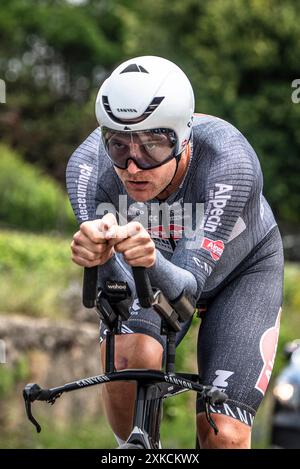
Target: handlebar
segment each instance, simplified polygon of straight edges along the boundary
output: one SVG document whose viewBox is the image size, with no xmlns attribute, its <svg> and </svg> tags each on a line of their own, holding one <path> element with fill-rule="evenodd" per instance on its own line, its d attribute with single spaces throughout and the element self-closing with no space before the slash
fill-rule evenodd
<svg viewBox="0 0 300 469">
<path fill-rule="evenodd" d="M 83 288 L 82 299 L 83 297 L 83 303 L 86 308 L 93 308 L 95 305 L 96 294 L 97 282 L 98 267 L 96 265 L 95 267 L 91 267 L 89 268 L 85 267 L 84 269 Z"/>
<path fill-rule="evenodd" d="M 34 401 L 43 401 L 53 405 L 56 401 L 63 393 L 77 390 L 92 386 L 99 385 L 107 382 L 120 381 L 136 381 L 141 383 L 148 384 L 155 382 L 161 384 L 165 383 L 165 388 L 161 388 L 162 393 L 161 397 L 175 394 L 180 390 L 193 390 L 199 393 L 205 401 L 207 418 L 214 430 L 216 430 L 215 424 L 210 417 L 209 405 L 220 405 L 228 399 L 227 395 L 218 389 L 214 389 L 210 386 L 205 386 L 199 383 L 199 375 L 182 373 L 169 375 L 157 370 L 133 370 L 123 370 L 110 373 L 81 379 L 77 381 L 71 382 L 58 387 L 47 389 L 41 388 L 38 384 L 30 383 L 26 385 L 23 391 L 23 395 L 27 417 L 32 424 L 36 427 L 36 430 L 39 434 L 42 428 L 32 414 L 31 406 Z M 173 386 L 174 390 L 170 390 L 170 382 Z"/>
<path fill-rule="evenodd" d="M 154 298 L 152 289 L 148 274 L 145 267 L 133 267 L 132 270 L 135 283 L 136 287 L 137 296 L 139 300 L 140 305 L 144 308 L 150 308 L 154 301 Z"/>
<path fill-rule="evenodd" d="M 167 335 L 166 374 L 151 370 L 137 370 L 117 372 L 110 372 L 106 374 L 87 378 L 52 389 L 43 389 L 36 384 L 31 383 L 26 386 L 23 392 L 27 416 L 36 428 L 37 432 L 41 432 L 41 427 L 31 413 L 31 404 L 35 401 L 45 401 L 51 404 L 64 393 L 92 385 L 101 384 L 107 381 L 120 380 L 120 377 L 133 380 L 143 379 L 145 381 L 170 383 L 169 377 L 175 378 L 175 384 L 182 388 L 192 389 L 201 394 L 205 401 L 205 410 L 208 421 L 217 434 L 218 430 L 210 416 L 209 404 L 219 405 L 226 401 L 227 395 L 209 386 L 203 386 L 186 378 L 182 379 L 180 375 L 176 375 L 174 367 L 175 357 L 175 333 L 181 329 L 178 321 L 185 321 L 193 315 L 195 306 L 184 290 L 176 302 L 169 302 L 159 290 L 153 291 L 147 271 L 144 267 L 133 267 L 132 270 L 138 299 L 143 308 L 153 307 L 160 315 L 165 323 L 162 332 Z M 83 303 L 86 308 L 92 308 L 96 306 L 98 311 L 103 312 L 101 308 L 103 302 L 107 297 L 101 297 L 101 290 L 97 299 L 97 289 L 98 267 L 84 268 L 83 289 Z M 123 298 L 128 283 L 113 281 L 111 287 L 114 298 L 113 305 L 116 309 L 111 308 L 109 297 L 105 304 L 108 309 L 108 317 L 112 310 L 119 322 L 118 316 L 123 317 L 120 307 L 126 300 L 126 294 Z M 113 341 L 115 324 L 113 320 L 112 325 L 112 334 L 107 339 Z M 114 353 L 114 348 L 107 347 L 108 351 Z M 128 303 L 123 307 L 128 311 Z"/>
</svg>

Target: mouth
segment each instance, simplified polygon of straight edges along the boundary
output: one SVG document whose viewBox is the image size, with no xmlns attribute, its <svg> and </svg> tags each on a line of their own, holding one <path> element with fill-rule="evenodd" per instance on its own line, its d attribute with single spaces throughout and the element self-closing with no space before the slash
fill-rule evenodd
<svg viewBox="0 0 300 469">
<path fill-rule="evenodd" d="M 142 190 L 146 188 L 150 183 L 149 181 L 133 181 L 127 180 L 126 183 L 129 187 L 130 188 L 140 190 L 138 189 Z"/>
</svg>

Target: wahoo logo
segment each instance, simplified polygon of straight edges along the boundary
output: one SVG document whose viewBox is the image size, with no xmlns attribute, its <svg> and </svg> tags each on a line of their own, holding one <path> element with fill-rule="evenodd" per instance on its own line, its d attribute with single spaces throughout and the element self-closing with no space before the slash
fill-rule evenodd
<svg viewBox="0 0 300 469">
<path fill-rule="evenodd" d="M 133 108 L 117 108 L 117 111 L 120 112 L 124 112 L 137 113 L 137 110 Z"/>
<path fill-rule="evenodd" d="M 228 201 L 232 196 L 227 193 L 233 190 L 233 186 L 224 184 L 216 183 L 215 186 L 217 190 L 215 192 L 211 191 L 211 198 L 209 201 L 208 215 L 204 227 L 204 231 L 215 232 L 218 226 L 221 225 L 221 216 L 223 215 L 226 205 Z"/>
<path fill-rule="evenodd" d="M 224 244 L 222 240 L 219 240 L 215 241 L 204 237 L 201 244 L 201 248 L 202 248 L 209 252 L 214 261 L 218 261 L 220 258 L 224 250 Z"/>
<path fill-rule="evenodd" d="M 109 292 L 111 291 L 115 291 L 123 293 L 123 292 L 127 292 L 128 285 L 127 282 L 119 281 L 108 281 L 110 280 L 106 281 L 106 287 Z"/>
<path fill-rule="evenodd" d="M 263 367 L 259 377 L 255 386 L 255 388 L 259 391 L 264 395 L 270 380 L 271 374 L 273 368 L 276 352 L 278 340 L 279 332 L 280 321 L 281 311 L 280 307 L 276 322 L 274 326 L 266 330 L 262 336 L 260 342 L 260 352 L 262 357 L 263 363 Z"/>
</svg>

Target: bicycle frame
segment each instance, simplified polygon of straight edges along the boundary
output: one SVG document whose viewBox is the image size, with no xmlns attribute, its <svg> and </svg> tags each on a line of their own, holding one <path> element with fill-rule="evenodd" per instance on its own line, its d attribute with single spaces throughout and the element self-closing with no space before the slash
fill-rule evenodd
<svg viewBox="0 0 300 469">
<path fill-rule="evenodd" d="M 23 391 L 23 396 L 28 419 L 34 424 L 38 433 L 41 431 L 41 427 L 32 414 L 31 405 L 34 401 L 43 401 L 53 404 L 64 393 L 110 382 L 121 381 L 137 381 L 137 393 L 133 425 L 133 429 L 126 442 L 140 448 L 158 449 L 160 444 L 160 426 L 162 411 L 162 401 L 166 398 L 190 390 L 196 391 L 200 397 L 204 399 L 207 420 L 217 433 L 217 428 L 210 414 L 209 405 L 217 405 L 226 401 L 227 397 L 224 393 L 211 387 L 200 384 L 198 374 L 175 373 L 175 339 L 176 333 L 180 328 L 180 321 L 185 320 L 194 308 L 187 302 L 186 297 L 174 306 L 169 303 L 159 290 L 154 294 L 144 268 L 134 268 L 134 277 L 141 306 L 146 307 L 153 306 L 162 318 L 162 334 L 167 336 L 165 371 L 135 369 L 116 371 L 114 365 L 115 335 L 120 333 L 122 320 L 126 320 L 129 315 L 129 306 L 131 302 L 128 297 L 128 287 L 122 282 L 108 282 L 107 286 L 109 293 L 99 292 L 96 303 L 97 312 L 108 327 L 106 346 L 106 369 L 104 374 L 84 378 L 56 387 L 48 389 L 42 389 L 39 385 L 30 383 L 26 385 Z M 90 308 L 95 306 L 97 272 L 97 268 L 85 269 L 83 295 L 84 305 Z M 179 307 L 181 307 L 183 319 L 180 315 Z"/>
</svg>

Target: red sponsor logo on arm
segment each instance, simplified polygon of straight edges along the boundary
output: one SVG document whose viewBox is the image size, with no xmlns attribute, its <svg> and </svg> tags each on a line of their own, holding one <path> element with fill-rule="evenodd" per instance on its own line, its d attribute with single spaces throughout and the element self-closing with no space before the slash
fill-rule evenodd
<svg viewBox="0 0 300 469">
<path fill-rule="evenodd" d="M 215 241 L 208 238 L 204 237 L 201 244 L 201 248 L 202 248 L 210 252 L 211 257 L 217 262 L 220 258 L 224 250 L 224 244 L 222 240 L 217 240 Z"/>
</svg>

